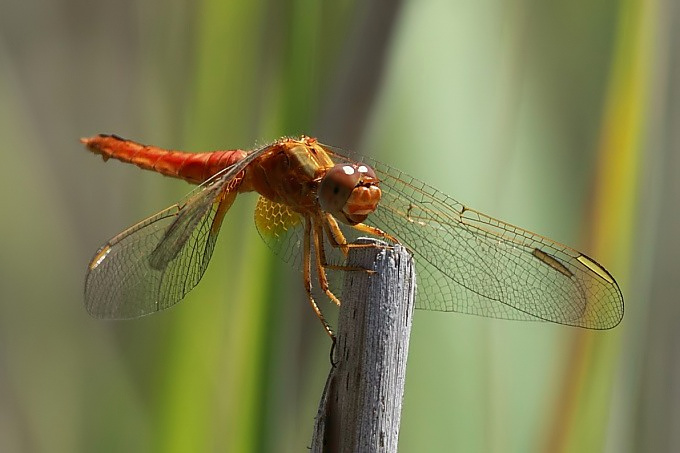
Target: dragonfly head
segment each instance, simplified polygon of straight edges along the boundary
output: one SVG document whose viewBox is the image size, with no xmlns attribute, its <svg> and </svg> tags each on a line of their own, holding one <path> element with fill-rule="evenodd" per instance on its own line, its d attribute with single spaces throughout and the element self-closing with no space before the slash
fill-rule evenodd
<svg viewBox="0 0 680 453">
<path fill-rule="evenodd" d="M 363 222 L 369 214 L 375 211 L 381 198 L 381 191 L 378 185 L 378 179 L 373 169 L 362 163 L 355 164 L 338 164 L 330 168 L 323 177 L 319 185 L 317 195 L 321 208 L 334 216 L 339 220 L 350 225 L 354 225 Z"/>
</svg>

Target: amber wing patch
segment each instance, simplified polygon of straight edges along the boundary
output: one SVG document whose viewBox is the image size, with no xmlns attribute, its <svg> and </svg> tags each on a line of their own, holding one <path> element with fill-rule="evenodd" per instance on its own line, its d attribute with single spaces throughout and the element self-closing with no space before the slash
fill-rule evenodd
<svg viewBox="0 0 680 453">
<path fill-rule="evenodd" d="M 285 205 L 273 202 L 265 198 L 260 196 L 255 211 L 255 222 L 258 230 L 263 236 L 267 236 L 271 238 L 279 238 L 285 235 L 290 229 L 300 225 L 302 220 L 300 215 L 291 210 Z"/>
</svg>

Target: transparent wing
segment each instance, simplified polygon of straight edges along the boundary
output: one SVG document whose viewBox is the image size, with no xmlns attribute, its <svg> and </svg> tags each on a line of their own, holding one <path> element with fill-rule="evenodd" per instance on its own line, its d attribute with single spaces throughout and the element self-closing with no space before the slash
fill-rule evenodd
<svg viewBox="0 0 680 453">
<path fill-rule="evenodd" d="M 623 297 L 615 280 L 602 266 L 582 253 L 549 239 L 493 218 L 467 207 L 427 185 L 389 166 L 370 159 L 364 159 L 377 172 L 383 196 L 377 210 L 368 217 L 366 223 L 377 227 L 395 237 L 410 249 L 416 259 L 418 293 L 416 307 L 427 310 L 462 312 L 490 317 L 520 320 L 540 320 L 593 329 L 607 329 L 616 326 L 623 317 Z M 344 156 L 337 154 L 337 160 L 348 160 Z"/>
<path fill-rule="evenodd" d="M 428 310 L 455 311 L 506 319 L 541 320 L 594 329 L 605 329 L 615 327 L 623 317 L 623 299 L 619 287 L 609 273 L 595 261 L 575 250 L 546 238 L 490 217 L 469 208 L 428 186 L 383 164 L 371 162 L 381 181 L 383 198 L 376 212 L 369 217 L 370 223 L 395 236 L 414 252 L 418 268 L 418 284 L 421 289 L 416 306 Z"/>
<path fill-rule="evenodd" d="M 257 203 L 254 216 L 257 229 L 262 239 L 275 254 L 284 261 L 296 268 L 300 268 L 302 261 L 303 219 L 301 215 L 291 210 L 288 206 L 272 201 L 260 196 Z"/>
<path fill-rule="evenodd" d="M 191 192 L 180 202 L 127 229 L 107 242 L 95 255 L 89 265 L 85 285 L 85 304 L 89 313 L 98 318 L 121 319 L 138 317 L 170 307 L 182 299 L 201 279 L 211 257 L 223 218 L 234 199 L 242 176 L 242 171 L 260 152 L 253 152 L 241 161 L 217 174 Z"/>
</svg>

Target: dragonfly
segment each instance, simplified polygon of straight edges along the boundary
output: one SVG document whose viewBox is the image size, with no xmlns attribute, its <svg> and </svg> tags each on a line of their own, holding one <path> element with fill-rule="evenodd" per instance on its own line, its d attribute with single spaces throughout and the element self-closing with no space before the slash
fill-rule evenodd
<svg viewBox="0 0 680 453">
<path fill-rule="evenodd" d="M 301 266 L 306 297 L 329 337 L 335 337 L 315 299 L 312 280 L 335 305 L 341 302 L 329 284 L 328 272 L 366 270 L 349 268 L 342 260 L 355 245 L 350 241 L 359 234 L 373 236 L 391 244 L 402 243 L 415 258 L 418 274 L 417 309 L 466 313 L 501 319 L 543 321 L 595 330 L 611 329 L 621 322 L 624 311 L 623 295 L 613 276 L 595 260 L 570 247 L 476 211 L 407 174 L 375 160 L 349 154 L 310 137 L 284 138 L 251 151 L 231 150 L 195 153 L 169 150 L 143 144 L 114 135 L 102 134 L 80 140 L 86 147 L 106 160 L 111 158 L 199 185 L 181 201 L 126 229 L 105 243 L 95 254 L 88 266 L 85 287 L 85 309 L 96 318 L 126 319 L 144 316 L 173 306 L 198 284 L 208 267 L 223 220 L 239 193 L 255 192 L 259 195 L 254 214 L 256 228 L 269 247 L 286 261 Z"/>
</svg>

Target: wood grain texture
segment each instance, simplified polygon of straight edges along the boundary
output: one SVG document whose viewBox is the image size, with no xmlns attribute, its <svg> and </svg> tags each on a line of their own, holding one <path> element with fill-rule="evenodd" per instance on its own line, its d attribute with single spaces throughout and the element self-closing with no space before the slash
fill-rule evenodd
<svg viewBox="0 0 680 453">
<path fill-rule="evenodd" d="M 313 452 L 396 452 L 397 448 L 405 379 L 406 366 L 415 295 L 415 276 L 413 260 L 403 247 L 397 245 L 388 247 L 381 246 L 351 249 L 348 264 L 375 270 L 374 274 L 363 272 L 346 272 L 345 283 L 334 355 L 335 366 L 331 369 L 317 415 L 312 446 Z M 360 238 L 357 243 L 384 244 L 372 239 Z"/>
</svg>

